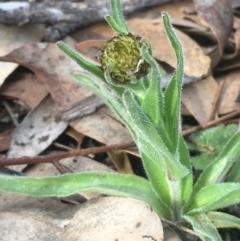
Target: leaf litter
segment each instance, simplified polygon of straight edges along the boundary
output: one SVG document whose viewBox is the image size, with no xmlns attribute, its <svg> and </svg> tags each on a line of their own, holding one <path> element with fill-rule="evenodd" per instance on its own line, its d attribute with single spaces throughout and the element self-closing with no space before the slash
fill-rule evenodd
<svg viewBox="0 0 240 241">
<path fill-rule="evenodd" d="M 0 139 L 1 143 L 0 152 L 1 157 L 16 157 L 44 155 L 82 148 L 97 147 L 101 145 L 120 144 L 133 140 L 128 131 L 91 91 L 75 82 L 72 76 L 73 72 L 84 72 L 79 66 L 66 56 L 52 43 L 42 43 L 44 25 L 23 25 L 23 27 L 9 27 L 0 25 L 1 33 L 6 41 L 1 42 L 0 61 L 1 67 L 0 86 Z M 173 2 L 131 15 L 128 20 L 130 28 L 134 32 L 150 40 L 153 44 L 153 53 L 165 73 L 171 72 L 176 66 L 175 57 L 163 31 L 160 16 L 160 11 L 167 11 L 172 16 L 172 21 L 184 47 L 186 61 L 185 72 L 187 76 L 199 79 L 199 81 L 183 86 L 183 104 L 185 108 L 183 115 L 183 129 L 196 125 L 200 128 L 209 122 L 212 116 L 214 125 L 219 125 L 218 119 L 238 111 L 240 105 L 237 101 L 240 89 L 239 80 L 239 49 L 240 37 L 239 33 L 240 19 L 236 13 L 239 6 L 233 3 L 233 12 L 226 0 L 212 1 L 210 5 L 203 1 L 192 1 Z M 1 213 L 0 234 L 3 240 L 13 240 L 21 234 L 21 240 L 29 240 L 37 235 L 39 240 L 46 239 L 45 233 L 54 240 L 79 240 L 80 234 L 83 241 L 100 233 L 90 226 L 98 223 L 103 236 L 108 235 L 110 239 L 129 235 L 121 229 L 129 217 L 119 220 L 119 226 L 111 226 L 114 220 L 107 217 L 120 217 L 118 210 L 126 215 L 128 210 L 137 208 L 142 210 L 148 206 L 130 200 L 109 197 L 105 198 L 95 194 L 83 194 L 67 199 L 62 203 L 60 199 L 42 199 L 20 196 L 14 194 L 0 193 Z M 52 164 L 48 163 L 36 164 L 32 166 L 17 166 L 15 170 L 25 174 L 35 176 L 60 175 L 67 172 L 80 172 L 92 170 L 103 171 L 117 171 L 123 173 L 139 173 L 139 162 L 133 155 L 138 156 L 138 151 L 133 148 L 123 151 L 111 151 L 101 154 L 93 154 L 86 157 L 68 158 Z M 70 36 L 66 36 L 65 41 L 93 60 L 97 62 L 100 48 L 104 45 L 105 41 L 115 35 L 105 23 L 97 23 L 90 26 L 74 30 Z M 215 151 L 219 151 L 224 143 L 237 129 L 236 124 L 233 129 L 229 126 L 216 128 L 192 134 L 190 138 L 194 139 L 195 144 L 189 144 L 189 148 L 200 153 L 193 161 L 195 168 L 200 168 L 206 158 L 212 151 L 205 152 L 206 146 Z M 140 224 L 149 228 L 144 222 L 153 218 L 151 215 L 125 224 L 126 230 L 133 231 L 128 240 L 136 240 L 140 233 L 130 226 Z M 82 195 L 87 199 L 98 198 L 77 206 L 70 204 L 81 202 Z M 16 228 L 7 234 L 1 230 L 6 230 L 14 223 Z M 159 220 L 155 221 L 158 226 L 153 235 L 160 235 Z M 15 109 L 21 107 L 29 113 L 24 115 Z M 126 205 L 133 205 L 125 211 L 123 205 L 126 201 Z M 21 124 L 13 126 L 13 119 Z M 231 118 L 231 121 L 237 123 L 238 119 Z M 6 110 L 5 102 L 11 108 Z M 112 230 L 118 230 L 116 237 Z M 173 240 L 179 240 L 177 234 Z M 76 105 L 75 113 L 71 112 Z M 16 38 L 20 32 L 22 37 Z M 94 240 L 101 240 L 99 236 Z M 219 93 L 220 82 L 222 86 Z M 96 209 L 99 216 L 97 220 Z M 22 235 L 28 233 L 29 237 Z M 28 230 L 24 231 L 27 224 Z"/>
</svg>

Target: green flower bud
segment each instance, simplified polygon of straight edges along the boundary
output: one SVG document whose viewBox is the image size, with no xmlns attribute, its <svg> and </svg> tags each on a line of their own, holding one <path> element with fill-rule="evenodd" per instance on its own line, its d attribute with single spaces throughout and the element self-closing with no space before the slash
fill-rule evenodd
<svg viewBox="0 0 240 241">
<path fill-rule="evenodd" d="M 110 62 L 113 68 L 110 73 L 111 80 L 116 84 L 120 85 L 129 83 L 136 83 L 139 79 L 148 74 L 150 69 L 150 65 L 142 58 L 140 51 L 141 47 L 145 44 L 149 49 L 149 53 L 151 50 L 150 43 L 146 40 L 138 36 L 133 35 L 130 33 L 126 35 L 122 34 L 114 37 L 107 42 L 100 55 L 101 68 L 103 72 L 105 72 Z"/>
</svg>

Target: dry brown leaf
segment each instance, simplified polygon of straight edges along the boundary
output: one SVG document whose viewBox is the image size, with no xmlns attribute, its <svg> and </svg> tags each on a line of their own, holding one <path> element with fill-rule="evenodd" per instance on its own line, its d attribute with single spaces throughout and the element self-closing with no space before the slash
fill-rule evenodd
<svg viewBox="0 0 240 241">
<path fill-rule="evenodd" d="M 41 41 L 42 38 L 44 33 L 44 25 L 40 24 L 33 24 L 29 25 L 27 24 L 20 26 L 8 26 L 0 24 L 0 40 L 1 38 L 0 47 L 0 56 L 3 56 L 9 53 L 15 49 L 28 43 Z M 1 68 L 0 77 L 0 87 L 4 81 L 9 74 L 13 72 L 13 70 L 15 70 L 18 65 L 13 63 L 6 63 L 0 62 L 0 70 Z"/>
<path fill-rule="evenodd" d="M 240 54 L 240 28 L 238 28 L 235 32 L 234 36 L 235 48 L 235 52 L 232 54 L 225 56 L 223 56 L 224 60 L 230 60 L 236 58 L 240 59 L 239 58 Z"/>
<path fill-rule="evenodd" d="M 149 20 L 137 19 L 132 19 L 134 20 L 128 21 L 130 29 L 133 29 L 134 33 L 138 34 L 143 37 L 147 38 L 152 43 L 153 49 L 153 56 L 158 60 L 166 62 L 174 68 L 176 68 L 176 59 L 174 51 L 168 40 L 162 23 L 157 23 L 153 21 Z M 200 47 L 191 38 L 179 31 L 175 29 L 176 33 L 180 40 L 183 46 L 185 58 L 185 67 L 184 72 L 186 75 L 193 76 L 198 78 L 207 75 L 209 71 L 210 67 L 210 58 L 204 54 Z"/>
<path fill-rule="evenodd" d="M 209 27 L 212 31 L 216 38 L 218 43 L 220 55 L 222 55 L 224 47 L 231 32 L 233 23 L 233 15 L 231 5 L 229 1 L 227 0 L 215 0 L 207 1 L 197 0 L 193 0 L 195 6 L 199 14 L 205 21 Z"/>
<path fill-rule="evenodd" d="M 165 11 L 166 12 L 172 17 L 182 19 L 189 15 L 190 16 L 194 15 L 195 9 L 195 8 L 192 2 L 193 1 L 187 1 L 173 2 L 164 4 L 153 8 L 154 11 L 158 12 L 159 16 L 160 16 L 161 12 Z"/>
<path fill-rule="evenodd" d="M 217 79 L 217 81 L 224 81 L 222 88 L 222 91 L 220 95 L 219 100 L 218 113 L 221 115 L 226 114 L 233 111 L 238 110 L 240 106 L 240 104 L 236 102 L 235 101 L 239 93 L 240 89 L 240 79 L 239 81 L 240 75 L 240 70 L 234 70 L 229 73 L 225 74 L 223 74 L 215 79 Z"/>
<path fill-rule="evenodd" d="M 50 96 L 48 96 L 33 110 L 29 114 L 14 131 L 12 134 L 11 142 L 7 157 L 35 156 L 47 148 L 66 128 L 68 124 L 60 120 L 56 117 L 57 112 L 57 108 Z M 14 166 L 14 169 L 18 171 L 22 169 L 22 165 Z"/>
<path fill-rule="evenodd" d="M 4 83 L 0 90 L 0 94 L 3 96 L 7 96 L 9 97 L 23 100 L 32 110 L 49 92 L 46 86 L 43 82 L 39 81 L 35 75 L 28 73 L 16 78 L 16 77 L 13 78 L 9 81 Z"/>
<path fill-rule="evenodd" d="M 78 43 L 86 41 L 95 40 L 107 40 L 115 36 L 115 32 L 110 28 L 108 24 L 104 22 L 105 23 L 100 23 L 94 24 L 91 26 L 89 26 L 80 30 L 80 31 L 78 30 L 72 33 L 70 36 Z"/>
<path fill-rule="evenodd" d="M 8 130 L 4 132 L 0 133 L 0 144 L 1 142 L 0 148 L 0 152 L 8 150 L 10 145 L 11 135 L 13 131 L 13 129 L 9 129 L 11 130 Z"/>
<path fill-rule="evenodd" d="M 74 139 L 77 143 L 77 144 L 78 149 L 81 145 L 84 137 L 84 135 L 80 133 L 73 128 L 69 127 L 65 132 L 65 134 Z"/>
<path fill-rule="evenodd" d="M 234 17 L 233 28 L 236 29 L 240 28 L 240 18 Z"/>
<path fill-rule="evenodd" d="M 98 60 L 98 56 L 100 51 L 104 46 L 106 43 L 106 41 L 104 40 L 88 40 L 81 42 L 75 45 L 75 48 L 85 56 L 86 56 L 91 59 L 97 62 L 99 62 Z"/>
<path fill-rule="evenodd" d="M 214 68 L 219 62 L 221 58 L 220 48 L 218 47 L 216 38 L 212 32 L 209 28 L 209 26 L 197 12 L 193 2 L 185 1 L 183 2 L 175 3 L 163 5 L 158 7 L 157 10 L 159 13 L 165 11 L 169 13 L 171 17 L 171 21 L 173 25 L 178 27 L 181 31 L 181 29 L 190 36 L 191 36 L 195 39 L 206 39 L 210 44 L 210 46 L 204 46 L 203 50 L 204 50 L 205 54 L 211 58 L 211 68 Z M 214 43 L 214 46 L 211 45 Z"/>
<path fill-rule="evenodd" d="M 203 20 L 197 13 L 196 9 L 192 1 L 187 0 L 185 1 L 184 1 L 169 3 L 162 5 L 159 6 L 153 9 L 159 13 L 159 15 L 164 11 L 168 13 L 172 17 L 170 18 L 175 18 L 181 20 L 191 20 L 189 21 L 198 25 L 198 26 L 206 27 L 206 23 Z M 211 39 L 211 35 L 210 37 L 209 34 L 206 29 L 204 30 L 202 28 L 202 32 L 205 31 L 205 35 L 206 33 Z M 178 24 L 175 20 L 173 23 L 177 25 L 179 25 Z"/>
<path fill-rule="evenodd" d="M 189 111 L 200 124 L 206 123 L 208 121 L 211 114 L 212 109 L 212 105 L 214 101 L 214 98 L 218 90 L 218 86 L 216 82 L 212 76 L 210 76 L 205 79 L 185 86 L 184 85 L 182 97 L 182 101 Z"/>
<path fill-rule="evenodd" d="M 130 161 L 128 156 L 127 153 L 124 152 L 120 150 L 113 150 L 111 151 L 107 151 L 108 155 L 113 163 L 118 172 L 118 173 L 127 174 L 134 174 L 133 170 L 132 169 Z"/>
<path fill-rule="evenodd" d="M 26 45 L 16 50 L 4 57 L 2 59 L 19 63 L 33 70 L 37 75 L 49 88 L 55 102 L 61 108 L 69 107 L 73 104 L 82 100 L 88 96 L 92 95 L 92 92 L 86 87 L 82 86 L 73 80 L 72 73 L 81 71 L 85 72 L 87 71 L 81 69 L 76 63 L 63 53 L 53 44 L 41 43 L 43 44 L 38 44 Z M 81 119 L 73 121 L 71 124 L 74 128 L 85 135 L 88 135 L 94 139 L 106 144 L 122 143 L 124 141 L 131 139 L 129 131 L 113 118 L 106 117 L 101 114 L 97 117 L 98 113 L 93 116 L 88 116 Z"/>
<path fill-rule="evenodd" d="M 65 108 L 70 106 L 76 102 L 92 94 L 90 90 L 85 87 L 80 85 L 73 80 L 72 73 L 83 70 L 72 60 L 61 51 L 55 44 L 49 43 L 40 43 L 38 44 L 27 44 L 20 48 L 15 50 L 9 54 L 3 57 L 0 57 L 0 59 L 7 61 L 15 62 L 28 68 L 35 72 L 39 78 L 47 85 L 51 93 L 56 104 L 61 108 Z"/>
<path fill-rule="evenodd" d="M 239 28 L 235 31 L 234 38 L 235 45 L 235 49 L 234 53 L 228 55 L 224 55 L 222 59 L 224 60 L 218 65 L 217 70 L 222 71 L 226 70 L 230 70 L 236 68 L 240 66 L 240 28 Z"/>
<path fill-rule="evenodd" d="M 116 118 L 110 110 L 106 107 L 102 107 L 94 113 L 90 114 L 92 115 L 85 116 L 80 119 L 75 120 L 70 123 L 73 128 L 77 130 L 81 133 L 94 139 L 99 141 L 100 142 L 108 145 L 111 144 L 117 144 L 132 141 L 132 138 L 129 132 Z"/>
<path fill-rule="evenodd" d="M 181 114 L 184 115 L 191 115 L 191 114 L 187 108 L 184 104 L 185 103 L 182 103 L 181 110 Z"/>
</svg>

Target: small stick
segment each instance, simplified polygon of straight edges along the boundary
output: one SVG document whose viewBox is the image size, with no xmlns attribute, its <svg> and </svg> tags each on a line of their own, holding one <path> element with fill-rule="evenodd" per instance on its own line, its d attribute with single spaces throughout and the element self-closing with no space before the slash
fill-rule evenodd
<svg viewBox="0 0 240 241">
<path fill-rule="evenodd" d="M 161 218 L 162 222 L 164 222 L 171 226 L 176 230 L 180 230 L 188 233 L 197 237 L 199 237 L 199 235 L 197 233 L 190 229 L 183 227 L 178 226 L 177 224 L 171 221 L 167 220 Z"/>
<path fill-rule="evenodd" d="M 53 146 L 60 148 L 67 151 L 71 151 L 75 149 L 70 147 L 69 147 L 57 142 L 53 142 Z"/>
<path fill-rule="evenodd" d="M 215 150 L 215 148 L 211 146 L 209 146 L 201 142 L 200 142 L 188 137 L 187 139 L 188 141 L 189 142 L 195 145 L 203 148 L 208 152 L 214 152 Z"/>
<path fill-rule="evenodd" d="M 47 163 L 55 162 L 57 160 L 58 160 L 70 157 L 79 156 L 85 156 L 91 154 L 95 154 L 105 152 L 112 150 L 116 150 L 134 147 L 136 146 L 134 142 L 129 142 L 127 143 L 119 144 L 115 144 L 106 146 L 98 147 L 83 149 L 79 149 L 67 152 L 61 153 L 52 154 L 44 156 L 25 157 L 15 158 L 4 158 L 0 159 L 0 166 L 7 166 L 25 164 Z"/>
<path fill-rule="evenodd" d="M 15 127 L 16 125 L 16 128 L 19 124 L 17 119 L 8 103 L 5 101 L 3 101 L 3 104 L 9 115 Z"/>
<path fill-rule="evenodd" d="M 235 111 L 231 113 L 219 118 L 215 120 L 210 121 L 204 124 L 193 127 L 186 130 L 182 131 L 182 135 L 185 136 L 198 131 L 200 130 L 207 129 L 207 128 L 218 124 L 224 121 L 234 117 L 240 114 L 240 110 L 236 110 L 238 111 Z"/>
</svg>

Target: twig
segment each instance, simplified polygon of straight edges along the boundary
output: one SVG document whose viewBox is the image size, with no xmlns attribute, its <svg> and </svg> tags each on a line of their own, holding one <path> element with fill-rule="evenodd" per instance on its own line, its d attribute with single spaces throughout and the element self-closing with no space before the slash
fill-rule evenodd
<svg viewBox="0 0 240 241">
<path fill-rule="evenodd" d="M 9 115 L 12 120 L 12 121 L 15 127 L 16 125 L 16 128 L 19 124 L 17 119 L 8 103 L 5 101 L 3 101 L 3 104 Z"/>
<path fill-rule="evenodd" d="M 52 154 L 44 156 L 25 157 L 15 158 L 4 158 L 0 159 L 0 166 L 8 166 L 15 165 L 28 164 L 45 163 L 54 162 L 58 160 L 70 157 L 79 156 L 85 156 L 91 154 L 95 154 L 109 151 L 110 150 L 116 150 L 134 147 L 136 143 L 132 142 L 127 142 L 129 143 L 119 144 L 115 144 L 106 146 L 83 149 L 66 152 L 62 153 Z"/>
<path fill-rule="evenodd" d="M 183 227 L 178 226 L 178 225 L 171 221 L 167 220 L 161 218 L 162 221 L 168 224 L 174 228 L 185 232 L 197 237 L 199 237 L 199 235 L 197 233 L 190 229 Z"/>
<path fill-rule="evenodd" d="M 69 147 L 57 142 L 53 142 L 53 146 L 60 148 L 67 151 L 71 151 L 74 149 L 70 147 Z"/>
<path fill-rule="evenodd" d="M 186 130 L 182 131 L 182 135 L 185 136 L 200 130 L 206 129 L 210 127 L 218 124 L 224 121 L 234 117 L 240 114 L 240 110 L 236 110 L 238 111 L 235 111 L 222 117 L 212 121 L 210 121 L 204 124 L 190 128 Z"/>
<path fill-rule="evenodd" d="M 189 137 L 187 138 L 188 142 L 189 142 L 195 145 L 203 148 L 208 152 L 214 152 L 215 150 L 215 148 L 211 146 L 209 146 L 201 142 L 195 140 Z"/>
</svg>

